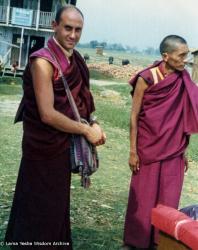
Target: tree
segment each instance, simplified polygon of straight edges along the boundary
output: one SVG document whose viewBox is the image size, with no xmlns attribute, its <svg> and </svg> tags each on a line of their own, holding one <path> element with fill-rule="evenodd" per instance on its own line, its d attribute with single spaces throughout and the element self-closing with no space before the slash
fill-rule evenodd
<svg viewBox="0 0 198 250">
<path fill-rule="evenodd" d="M 100 45 L 103 46 L 104 49 L 107 45 L 107 43 L 105 42 L 101 42 Z"/>
<path fill-rule="evenodd" d="M 91 41 L 90 42 L 90 47 L 93 48 L 97 48 L 95 47 L 99 45 L 99 44 L 97 40 L 93 40 Z"/>
<path fill-rule="evenodd" d="M 112 49 L 115 50 L 121 51 L 125 51 L 125 50 L 122 44 L 118 43 L 120 44 L 114 43 L 116 44 L 112 44 Z"/>
<path fill-rule="evenodd" d="M 144 53 L 148 55 L 159 55 L 159 49 L 156 49 L 152 47 L 148 47 L 144 50 L 143 51 Z"/>
<path fill-rule="evenodd" d="M 132 47 L 130 51 L 135 54 L 141 53 L 140 52 L 136 46 L 135 46 L 133 47 Z"/>
</svg>

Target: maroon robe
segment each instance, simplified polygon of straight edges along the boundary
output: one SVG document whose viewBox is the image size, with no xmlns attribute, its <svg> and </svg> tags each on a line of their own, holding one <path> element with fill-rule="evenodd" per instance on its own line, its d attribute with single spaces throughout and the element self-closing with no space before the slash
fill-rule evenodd
<svg viewBox="0 0 198 250">
<path fill-rule="evenodd" d="M 41 121 L 35 99 L 29 65 L 28 65 L 23 77 L 24 81 L 24 90 L 25 96 L 24 100 L 26 108 L 23 117 L 23 121 L 24 131 L 22 147 L 23 147 L 23 154 L 27 157 L 36 160 L 53 158 L 64 151 L 67 148 L 69 148 L 69 134 L 58 130 L 45 124 Z M 57 58 L 61 65 L 63 73 L 67 81 L 81 116 L 86 119 L 89 120 L 90 113 L 94 111 L 95 109 L 92 96 L 89 90 L 89 73 L 86 65 L 83 59 L 78 52 L 74 50 L 73 56 L 71 58 L 71 64 L 69 65 L 61 49 L 55 43 L 53 39 L 48 40 L 48 46 Z M 73 119 L 74 117 L 68 99 L 66 95 L 64 86 L 60 77 L 57 64 L 48 50 L 44 48 L 34 53 L 30 57 L 30 62 L 36 57 L 44 58 L 49 61 L 54 67 L 54 79 L 53 83 L 54 97 L 54 108 L 63 114 Z M 42 155 L 40 152 L 42 149 Z"/>
<path fill-rule="evenodd" d="M 18 176 L 14 198 L 7 230 L 5 240 L 7 242 L 18 242 L 18 246 L 12 247 L 12 249 L 21 249 L 20 241 L 32 243 L 32 246 L 28 246 L 28 249 L 40 249 L 53 250 L 57 249 L 72 250 L 72 245 L 70 231 L 70 221 L 69 217 L 70 199 L 70 181 L 71 177 L 70 170 L 70 151 L 69 153 L 70 138 L 69 134 L 58 130 L 43 123 L 41 120 L 36 102 L 30 70 L 30 64 L 34 58 L 43 58 L 51 63 L 54 69 L 53 85 L 54 95 L 54 108 L 63 114 L 73 119 L 74 117 L 66 95 L 63 83 L 59 76 L 58 67 L 56 63 L 47 49 L 44 48 L 30 55 L 30 62 L 27 66 L 23 78 L 24 97 L 23 100 L 25 107 L 23 114 L 23 127 L 22 158 Z M 84 61 L 78 52 L 74 51 L 69 65 L 65 55 L 52 38 L 48 42 L 48 47 L 55 54 L 61 65 L 62 69 L 77 105 L 79 112 L 83 118 L 89 120 L 91 112 L 95 110 L 92 96 L 89 90 L 89 75 L 88 70 Z M 39 245 L 33 242 L 47 242 L 48 246 Z M 55 241 L 58 245 L 53 245 Z"/>
<path fill-rule="evenodd" d="M 127 210 L 125 222 L 124 239 L 125 244 L 143 248 L 148 248 L 152 244 L 153 238 L 151 223 L 151 209 L 159 203 L 177 208 L 178 206 L 183 182 L 184 170 L 184 162 L 183 155 L 188 144 L 190 134 L 198 132 L 198 88 L 191 80 L 187 71 L 177 72 L 171 74 L 156 84 L 153 84 L 153 78 L 150 69 L 161 65 L 159 62 L 142 71 L 129 82 L 133 87 L 132 96 L 134 92 L 138 77 L 142 77 L 147 83 L 148 87 L 144 94 L 141 110 L 139 115 L 138 124 L 137 145 L 138 155 L 140 159 L 140 170 L 137 174 L 132 176 Z M 157 242 L 157 233 L 155 239 Z"/>
</svg>

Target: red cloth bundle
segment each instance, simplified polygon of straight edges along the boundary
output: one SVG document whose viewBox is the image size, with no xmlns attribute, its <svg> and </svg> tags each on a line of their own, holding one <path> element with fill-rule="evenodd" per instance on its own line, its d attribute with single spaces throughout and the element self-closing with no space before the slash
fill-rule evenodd
<svg viewBox="0 0 198 250">
<path fill-rule="evenodd" d="M 162 205 L 158 205 L 157 207 L 152 209 L 152 223 L 155 227 L 182 242 L 192 249 L 194 250 L 198 250 L 198 221 L 195 221 L 190 218 L 186 215 L 173 208 Z"/>
</svg>

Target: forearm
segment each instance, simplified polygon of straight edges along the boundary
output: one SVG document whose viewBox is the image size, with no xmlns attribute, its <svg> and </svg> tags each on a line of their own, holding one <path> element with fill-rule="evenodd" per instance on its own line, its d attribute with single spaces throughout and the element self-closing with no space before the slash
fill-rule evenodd
<svg viewBox="0 0 198 250">
<path fill-rule="evenodd" d="M 144 92 L 148 87 L 144 80 L 140 77 L 139 77 L 136 85 L 137 85 L 134 92 L 132 107 L 131 113 L 130 128 L 130 153 L 134 153 L 137 154 L 137 142 L 138 126 L 138 122 L 139 116 L 141 109 Z"/>
<path fill-rule="evenodd" d="M 64 115 L 57 111 L 53 109 L 50 109 L 50 112 L 46 112 L 45 115 L 41 115 L 41 120 L 45 123 L 59 130 L 67 133 L 76 134 L 80 134 L 86 137 L 87 140 L 91 143 L 97 146 L 105 143 L 106 137 L 100 127 L 96 124 L 92 126 L 79 122 L 77 122 Z"/>
<path fill-rule="evenodd" d="M 134 112 L 132 112 L 130 127 L 130 148 L 129 161 L 129 165 L 133 173 L 137 173 L 138 170 L 139 172 L 139 157 L 137 153 L 137 118 L 136 113 L 134 118 Z"/>
<path fill-rule="evenodd" d="M 130 125 L 130 153 L 138 154 L 137 153 L 137 118 L 134 118 L 132 117 Z"/>
<path fill-rule="evenodd" d="M 40 58 L 34 60 L 31 67 L 32 76 L 33 80 L 33 84 L 37 105 L 40 116 L 42 122 L 59 130 L 68 133 L 76 134 L 80 134 L 84 135 L 89 142 L 95 145 L 99 143 L 102 137 L 102 132 L 86 124 L 80 123 L 82 122 L 77 122 L 71 119 L 58 111 L 54 109 L 54 98 L 53 81 L 52 83 L 53 75 L 53 68 L 50 63 L 45 60 Z"/>
<path fill-rule="evenodd" d="M 59 112 L 54 109 L 47 114 L 49 115 L 42 116 L 41 119 L 43 122 L 61 131 L 68 133 L 77 134 L 81 134 L 86 135 L 86 133 L 89 128 L 89 126 L 80 122 L 75 121 L 66 116 Z"/>
</svg>

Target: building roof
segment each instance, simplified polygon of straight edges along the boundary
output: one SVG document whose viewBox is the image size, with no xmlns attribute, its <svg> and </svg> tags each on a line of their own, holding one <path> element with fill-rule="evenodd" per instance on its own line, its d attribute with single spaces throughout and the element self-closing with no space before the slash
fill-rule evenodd
<svg viewBox="0 0 198 250">
<path fill-rule="evenodd" d="M 197 54 L 198 53 L 198 49 L 194 49 L 192 50 L 191 51 L 192 54 Z"/>
</svg>

